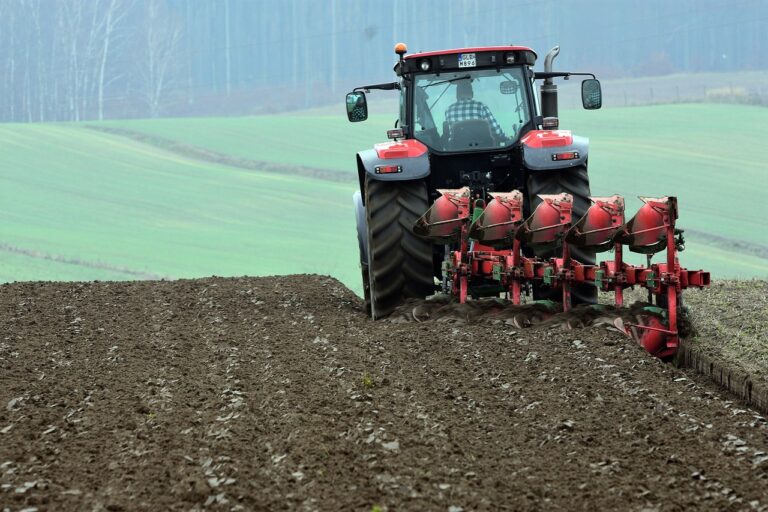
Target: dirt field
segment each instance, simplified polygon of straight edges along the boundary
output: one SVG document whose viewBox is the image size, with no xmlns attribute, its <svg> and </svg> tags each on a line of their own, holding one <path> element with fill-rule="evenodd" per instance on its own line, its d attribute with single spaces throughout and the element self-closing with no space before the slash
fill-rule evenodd
<svg viewBox="0 0 768 512">
<path fill-rule="evenodd" d="M 723 361 L 750 375 L 752 379 L 768 389 L 768 281 L 751 280 L 749 281 L 721 281 L 713 283 L 710 289 L 700 292 L 696 291 L 686 294 L 686 302 L 697 329 L 697 336 L 691 340 L 692 344 L 704 353 L 716 360 Z"/>
<path fill-rule="evenodd" d="M 651 358 L 621 335 L 602 330 L 515 329 L 506 324 L 414 323 L 371 322 L 362 314 L 360 300 L 335 280 L 314 275 L 275 278 L 211 279 L 190 281 L 74 284 L 22 283 L 0 287 L 0 510 L 417 510 L 461 511 L 480 510 L 768 510 L 768 422 L 704 381 Z"/>
</svg>

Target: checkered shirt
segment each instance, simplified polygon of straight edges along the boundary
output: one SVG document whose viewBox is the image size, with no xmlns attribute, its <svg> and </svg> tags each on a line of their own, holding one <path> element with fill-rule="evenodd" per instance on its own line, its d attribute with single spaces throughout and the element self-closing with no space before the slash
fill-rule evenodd
<svg viewBox="0 0 768 512">
<path fill-rule="evenodd" d="M 481 102 L 471 99 L 461 99 L 449 107 L 446 112 L 446 121 L 451 124 L 463 121 L 474 120 L 485 120 L 489 121 L 492 131 L 499 137 L 504 138 L 505 135 L 501 127 L 486 105 Z"/>
</svg>

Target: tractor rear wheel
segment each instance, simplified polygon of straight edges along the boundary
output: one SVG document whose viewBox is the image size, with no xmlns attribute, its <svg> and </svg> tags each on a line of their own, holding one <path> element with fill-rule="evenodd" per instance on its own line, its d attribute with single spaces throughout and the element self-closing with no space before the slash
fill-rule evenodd
<svg viewBox="0 0 768 512">
<path fill-rule="evenodd" d="M 530 172 L 527 182 L 528 203 L 532 212 L 542 201 L 537 195 L 542 194 L 554 194 L 567 193 L 573 195 L 573 221 L 575 222 L 585 214 L 591 203 L 589 198 L 590 194 L 589 179 L 586 164 L 576 167 L 560 170 Z M 597 302 L 597 288 L 590 284 L 582 284 L 571 287 L 573 305 L 585 303 L 590 304 Z M 582 248 L 571 246 L 571 257 L 583 264 L 594 265 L 596 260 L 594 251 L 589 251 Z M 539 299 L 561 300 L 561 294 L 559 290 L 554 290 L 544 287 L 534 287 L 534 298 Z M 535 255 L 544 258 L 555 257 L 555 251 L 546 251 Z"/>
<path fill-rule="evenodd" d="M 363 285 L 364 303 L 365 310 L 367 315 L 371 315 L 371 300 L 370 291 L 369 272 L 369 268 L 367 264 L 363 264 L 361 267 L 361 272 Z"/>
<path fill-rule="evenodd" d="M 413 234 L 412 228 L 417 219 L 426 212 L 429 206 L 426 183 L 422 180 L 394 182 L 378 181 L 366 177 L 365 190 L 365 203 L 368 239 L 368 283 L 364 282 L 364 290 L 367 284 L 372 319 L 387 317 L 405 298 L 423 298 L 434 293 L 433 262 L 433 251 L 430 243 Z"/>
</svg>

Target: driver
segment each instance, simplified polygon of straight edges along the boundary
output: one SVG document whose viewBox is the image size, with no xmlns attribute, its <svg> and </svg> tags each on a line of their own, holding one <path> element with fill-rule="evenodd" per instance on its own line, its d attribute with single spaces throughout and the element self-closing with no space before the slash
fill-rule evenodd
<svg viewBox="0 0 768 512">
<path fill-rule="evenodd" d="M 473 90 L 470 80 L 463 80 L 458 82 L 456 91 L 457 101 L 446 110 L 446 121 L 451 124 L 463 121 L 474 120 L 485 120 L 489 122 L 492 131 L 499 140 L 504 140 L 506 137 L 500 125 L 486 105 L 479 101 L 473 100 Z"/>
</svg>

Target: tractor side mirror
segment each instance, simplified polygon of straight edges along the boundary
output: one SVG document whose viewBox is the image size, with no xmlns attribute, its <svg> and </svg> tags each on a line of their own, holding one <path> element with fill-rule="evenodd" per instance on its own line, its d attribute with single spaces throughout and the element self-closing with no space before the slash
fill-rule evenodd
<svg viewBox="0 0 768 512">
<path fill-rule="evenodd" d="M 601 86 L 599 80 L 595 79 L 587 79 L 582 81 L 582 87 L 581 91 L 583 108 L 589 110 L 600 109 L 602 105 L 602 99 Z"/>
<path fill-rule="evenodd" d="M 354 91 L 356 92 L 351 92 L 346 95 L 346 107 L 348 119 L 351 122 L 358 122 L 365 121 L 368 117 L 367 100 L 364 92 L 360 91 Z"/>
<path fill-rule="evenodd" d="M 503 95 L 512 95 L 516 93 L 518 89 L 518 83 L 513 81 L 504 81 L 499 84 L 500 93 Z"/>
</svg>

